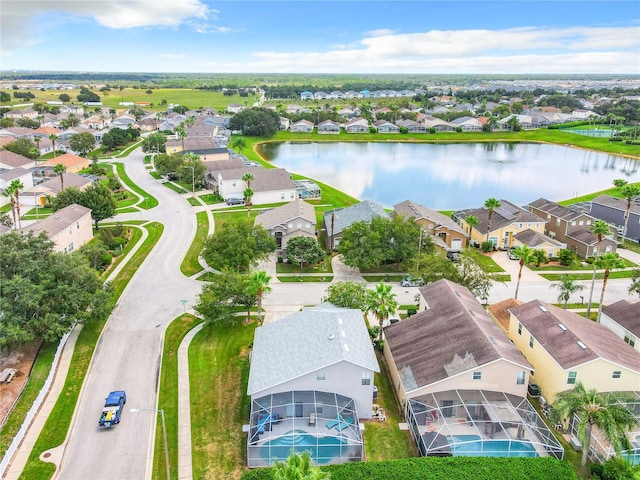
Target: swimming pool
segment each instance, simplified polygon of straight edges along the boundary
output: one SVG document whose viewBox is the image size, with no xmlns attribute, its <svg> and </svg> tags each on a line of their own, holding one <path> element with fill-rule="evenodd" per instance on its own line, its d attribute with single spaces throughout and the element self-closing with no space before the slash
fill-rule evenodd
<svg viewBox="0 0 640 480">
<path fill-rule="evenodd" d="M 313 461 L 319 464 L 336 463 L 335 460 L 348 456 L 348 451 L 347 438 L 336 436 L 317 437 L 301 430 L 294 430 L 286 433 L 282 436 L 268 442 L 261 446 L 261 457 L 273 461 L 284 460 L 288 457 L 292 450 L 296 452 L 311 451 Z"/>
<path fill-rule="evenodd" d="M 509 457 L 537 457 L 539 456 L 534 447 L 530 442 L 509 440 L 482 440 L 480 436 L 472 435 L 458 435 L 456 436 L 448 436 L 447 439 L 452 449 L 454 456 L 486 456 Z"/>
</svg>

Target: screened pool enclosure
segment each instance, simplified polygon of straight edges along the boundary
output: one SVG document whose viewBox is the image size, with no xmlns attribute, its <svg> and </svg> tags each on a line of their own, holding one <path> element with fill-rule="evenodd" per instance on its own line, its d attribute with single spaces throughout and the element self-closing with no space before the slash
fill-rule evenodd
<svg viewBox="0 0 640 480">
<path fill-rule="evenodd" d="M 514 457 L 534 457 L 551 455 L 559 459 L 563 458 L 564 452 L 563 448 L 527 399 L 499 392 L 480 390 L 452 390 L 422 396 L 408 400 L 407 411 L 407 421 L 414 441 L 421 455 L 426 456 L 491 456 Z"/>
<path fill-rule="evenodd" d="M 291 391 L 266 395 L 252 401 L 247 449 L 247 463 L 249 467 L 263 467 L 271 465 L 276 461 L 286 459 L 292 451 L 298 452 L 311 451 L 313 463 L 321 465 L 341 463 L 361 460 L 363 451 L 362 434 L 354 402 L 351 398 L 332 393 L 317 391 Z"/>
</svg>

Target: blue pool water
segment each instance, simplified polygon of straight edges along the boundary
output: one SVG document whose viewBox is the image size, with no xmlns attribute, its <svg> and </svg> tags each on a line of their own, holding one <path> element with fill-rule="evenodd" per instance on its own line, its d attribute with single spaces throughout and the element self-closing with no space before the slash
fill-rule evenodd
<svg viewBox="0 0 640 480">
<path fill-rule="evenodd" d="M 312 451 L 312 458 L 316 463 L 323 464 L 329 463 L 332 459 L 341 457 L 341 451 L 344 457 L 347 453 L 347 439 L 343 437 L 336 437 L 332 436 L 324 437 L 316 437 L 306 432 L 299 430 L 288 432 L 283 436 L 268 442 L 262 447 L 261 456 L 266 459 L 277 460 L 284 460 L 288 457 L 292 450 L 296 452 Z"/>
<path fill-rule="evenodd" d="M 509 457 L 539 457 L 534 447 L 530 442 L 522 441 L 496 440 L 482 440 L 481 437 L 474 435 L 457 435 L 459 436 L 447 437 L 455 456 L 486 456 Z"/>
</svg>

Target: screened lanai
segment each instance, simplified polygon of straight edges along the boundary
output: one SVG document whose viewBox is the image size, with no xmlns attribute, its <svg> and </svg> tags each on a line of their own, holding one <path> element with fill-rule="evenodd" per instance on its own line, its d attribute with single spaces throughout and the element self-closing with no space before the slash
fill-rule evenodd
<svg viewBox="0 0 640 480">
<path fill-rule="evenodd" d="M 534 457 L 551 455 L 559 459 L 563 458 L 564 452 L 563 448 L 527 399 L 505 393 L 482 390 L 452 390 L 419 396 L 408 400 L 407 421 L 413 438 L 421 455 L 426 456 L 479 456 Z"/>
<path fill-rule="evenodd" d="M 249 467 L 263 467 L 271 465 L 276 461 L 286 459 L 291 452 L 311 451 L 313 463 L 320 465 L 360 461 L 362 457 L 363 446 L 360 425 L 353 399 L 337 394 L 319 391 L 289 391 L 264 396 L 252 401 L 251 408 L 247 454 L 247 463 Z"/>
</svg>

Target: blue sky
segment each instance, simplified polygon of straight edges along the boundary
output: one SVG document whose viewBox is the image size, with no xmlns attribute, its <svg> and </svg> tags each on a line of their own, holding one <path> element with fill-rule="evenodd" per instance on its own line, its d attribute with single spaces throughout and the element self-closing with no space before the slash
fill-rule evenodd
<svg viewBox="0 0 640 480">
<path fill-rule="evenodd" d="M 567 73 L 640 74 L 640 3 L 636 0 L 614 1 L 444 1 L 304 1 L 111 0 L 1 0 L 0 64 L 3 71 L 19 69 L 127 72 L 399 73 Z"/>
</svg>

